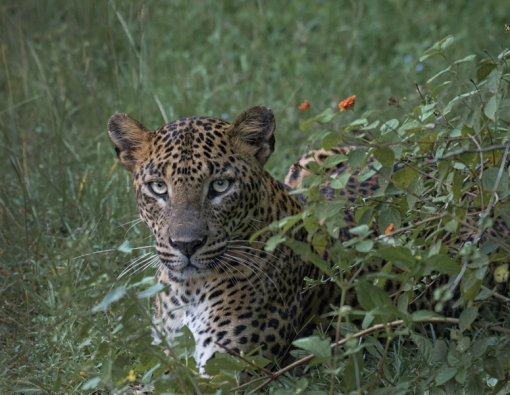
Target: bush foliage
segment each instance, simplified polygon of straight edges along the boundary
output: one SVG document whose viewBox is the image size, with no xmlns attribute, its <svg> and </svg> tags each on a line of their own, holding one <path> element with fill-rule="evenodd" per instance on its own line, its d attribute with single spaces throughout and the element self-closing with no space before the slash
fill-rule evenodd
<svg viewBox="0 0 510 395">
<path fill-rule="evenodd" d="M 320 335 L 296 341 L 294 345 L 316 355 L 314 359 L 307 358 L 312 377 L 331 376 L 330 392 L 387 394 L 506 393 L 510 370 L 508 338 L 508 295 L 496 294 L 498 283 L 507 293 L 510 214 L 508 100 L 509 77 L 507 63 L 510 52 L 504 49 L 497 57 L 489 56 L 479 62 L 475 77 L 462 72 L 463 63 L 474 62 L 474 54 L 458 59 L 449 59 L 447 48 L 455 41 L 451 35 L 436 43 L 421 56 L 420 61 L 442 60 L 447 67 L 430 78 L 424 86 L 415 86 L 421 97 L 419 104 L 391 97 L 388 104 L 400 108 L 403 116 L 381 123 L 377 118 L 379 111 L 366 111 L 360 116 L 354 114 L 346 121 L 345 113 L 329 109 L 303 123 L 302 129 L 317 128 L 310 138 L 311 142 L 319 141 L 326 151 L 337 144 L 352 146 L 348 155 L 332 155 L 322 165 L 312 161 L 310 167 L 315 174 L 307 176 L 304 181 L 306 188 L 296 191 L 308 197 L 303 214 L 274 223 L 273 230 L 281 231 L 267 242 L 269 250 L 282 241 L 299 252 L 304 250 L 286 231 L 296 224 L 306 229 L 315 252 L 307 252 L 307 257 L 337 283 L 344 295 L 354 291 L 363 311 L 356 311 L 346 305 L 335 306 L 331 316 L 336 318 L 338 349 L 325 347 Z M 359 195 L 354 203 L 339 194 L 354 172 L 348 168 L 339 174 L 327 170 L 346 161 L 351 169 L 359 169 L 358 180 L 362 182 L 378 173 L 379 187 L 371 196 Z M 350 229 L 351 239 L 345 243 L 337 240 L 340 229 L 346 226 L 343 210 L 354 210 L 358 226 Z M 435 325 L 427 335 L 416 331 L 424 323 L 448 323 L 440 333 Z M 399 291 L 390 296 L 382 290 L 386 281 L 399 282 Z M 430 310 L 417 310 L 413 305 L 421 298 L 430 298 Z M 334 191 L 335 198 L 329 199 L 319 192 L 326 181 Z M 306 379 L 308 384 L 298 381 L 294 390 L 308 385 L 313 388 L 315 381 Z M 320 254 L 328 250 L 330 262 L 326 262 Z M 361 322 L 361 328 L 353 328 L 352 322 Z"/>
</svg>

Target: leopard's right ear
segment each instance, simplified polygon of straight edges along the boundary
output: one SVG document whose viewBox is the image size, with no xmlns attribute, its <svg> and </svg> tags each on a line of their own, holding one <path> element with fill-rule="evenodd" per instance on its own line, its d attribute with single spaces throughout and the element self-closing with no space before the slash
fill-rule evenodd
<svg viewBox="0 0 510 395">
<path fill-rule="evenodd" d="M 108 122 L 108 132 L 111 139 L 115 145 L 115 149 L 120 160 L 123 165 L 128 171 L 132 172 L 137 162 L 143 159 L 147 154 L 151 132 L 140 123 L 126 114 L 119 113 L 112 116 Z"/>
</svg>

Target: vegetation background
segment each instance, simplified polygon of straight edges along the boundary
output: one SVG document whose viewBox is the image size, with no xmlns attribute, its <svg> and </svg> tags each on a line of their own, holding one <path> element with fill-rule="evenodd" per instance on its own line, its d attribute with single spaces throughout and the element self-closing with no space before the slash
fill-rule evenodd
<svg viewBox="0 0 510 395">
<path fill-rule="evenodd" d="M 128 313 L 119 310 L 91 313 L 107 293 L 130 277 L 116 278 L 132 258 L 151 252 L 151 240 L 144 226 L 136 223 L 137 212 L 128 174 L 120 166 L 114 167 L 116 157 L 105 127 L 110 115 L 125 111 L 152 130 L 171 120 L 192 115 L 208 115 L 232 121 L 245 108 L 260 104 L 272 108 L 277 118 L 277 149 L 266 168 L 280 180 L 292 162 L 306 150 L 307 133 L 298 128 L 310 113 L 334 106 L 349 95 L 357 95 L 356 110 L 381 109 L 380 122 L 394 118 L 400 109 L 386 105 L 389 96 L 404 100 L 417 99 L 415 84 L 420 85 L 445 66 L 439 62 L 419 63 L 419 56 L 435 42 L 452 33 L 456 40 L 449 52 L 454 59 L 473 53 L 480 58 L 498 54 L 509 41 L 503 27 L 508 21 L 508 4 L 502 0 L 427 1 L 266 1 L 262 0 L 216 1 L 128 1 L 1 0 L 0 5 L 0 393 L 97 393 L 123 383 L 119 378 L 130 376 L 130 362 L 147 339 L 148 329 L 116 335 L 117 319 L 123 314 L 125 326 L 138 326 L 140 308 L 150 310 L 150 298 L 142 300 Z M 296 109 L 306 99 L 312 103 L 308 115 Z M 97 381 L 84 390 L 82 385 L 99 375 L 112 381 Z M 139 281 L 151 275 L 150 269 L 136 276 Z"/>
</svg>

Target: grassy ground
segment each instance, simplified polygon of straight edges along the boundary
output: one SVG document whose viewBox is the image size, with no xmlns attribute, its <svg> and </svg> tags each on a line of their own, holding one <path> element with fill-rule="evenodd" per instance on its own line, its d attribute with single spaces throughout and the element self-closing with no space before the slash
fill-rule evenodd
<svg viewBox="0 0 510 395">
<path fill-rule="evenodd" d="M 323 109 L 354 93 L 357 97 L 357 109 L 380 108 L 381 120 L 390 118 L 397 109 L 385 106 L 388 97 L 416 97 L 415 83 L 422 84 L 441 68 L 440 62 L 420 64 L 418 58 L 432 43 L 451 33 L 457 41 L 448 51 L 454 59 L 469 54 L 498 53 L 508 40 L 503 31 L 506 3 L 498 0 L 445 2 L 439 1 L 315 1 L 311 2 L 285 1 L 171 1 L 89 2 L 67 1 L 5 1 L 0 2 L 0 172 L 0 392 L 9 393 L 25 379 L 43 392 L 82 393 L 81 384 L 101 372 L 114 369 L 107 361 L 122 355 L 133 338 L 118 339 L 108 330 L 117 326 L 116 314 L 90 314 L 91 310 L 117 283 L 116 278 L 132 256 L 150 251 L 151 240 L 143 226 L 129 223 L 138 217 L 128 175 L 121 167 L 113 168 L 115 154 L 106 132 L 106 121 L 114 112 L 127 112 L 152 130 L 173 119 L 193 115 L 208 115 L 232 120 L 246 107 L 261 104 L 272 108 L 277 118 L 277 154 L 269 161 L 268 170 L 281 179 L 290 163 L 304 151 L 308 132 L 299 131 L 299 124 L 315 110 Z M 126 241 L 142 249 L 127 254 L 116 250 Z M 305 115 L 296 108 L 306 98 L 312 103 L 312 110 Z"/>
</svg>

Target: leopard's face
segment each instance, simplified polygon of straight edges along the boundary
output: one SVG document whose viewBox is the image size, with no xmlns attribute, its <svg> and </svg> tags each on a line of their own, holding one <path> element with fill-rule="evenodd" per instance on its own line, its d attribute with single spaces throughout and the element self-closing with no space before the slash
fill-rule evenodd
<svg viewBox="0 0 510 395">
<path fill-rule="evenodd" d="M 171 280 L 180 282 L 210 276 L 212 272 L 220 273 L 245 270 L 244 266 L 236 267 L 236 260 L 227 260 L 224 258 L 235 253 L 228 250 L 237 243 L 248 242 L 260 215 L 259 198 L 259 186 L 264 172 L 262 166 L 272 150 L 272 132 L 275 123 L 269 110 L 259 106 L 244 112 L 233 125 L 217 119 L 200 117 L 187 118 L 175 121 L 153 132 L 149 132 L 141 125 L 126 115 L 118 114 L 112 117 L 109 126 L 110 135 L 115 143 L 121 160 L 132 175 L 140 216 L 152 231 L 156 239 L 156 248 L 161 264 L 167 269 Z M 253 136 L 254 122 L 259 134 Z M 271 136 L 266 138 L 261 133 Z"/>
</svg>

